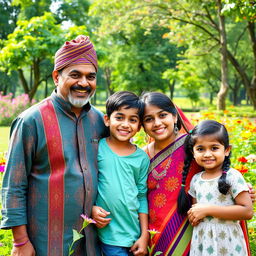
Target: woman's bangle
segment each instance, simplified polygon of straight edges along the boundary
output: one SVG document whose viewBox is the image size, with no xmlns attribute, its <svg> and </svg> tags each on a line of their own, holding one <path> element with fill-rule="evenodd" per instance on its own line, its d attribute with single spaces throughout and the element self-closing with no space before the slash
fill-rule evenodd
<svg viewBox="0 0 256 256">
<path fill-rule="evenodd" d="M 13 243 L 13 246 L 18 247 L 20 247 L 26 244 L 29 240 L 28 238 L 25 242 L 19 243 Z"/>
</svg>

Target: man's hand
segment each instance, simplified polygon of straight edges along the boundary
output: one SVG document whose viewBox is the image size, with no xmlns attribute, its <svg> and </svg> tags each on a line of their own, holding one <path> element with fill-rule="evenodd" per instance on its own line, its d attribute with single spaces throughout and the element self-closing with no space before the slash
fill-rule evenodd
<svg viewBox="0 0 256 256">
<path fill-rule="evenodd" d="M 19 247 L 17 247 L 13 246 L 11 253 L 11 256 L 35 256 L 36 254 L 34 249 L 33 246 L 29 240 L 27 243 Z"/>
<path fill-rule="evenodd" d="M 93 206 L 92 211 L 92 217 L 96 222 L 96 227 L 98 228 L 102 228 L 109 224 L 111 220 L 111 218 L 105 218 L 111 213 L 109 212 L 108 212 L 102 208 L 98 206 Z"/>
</svg>

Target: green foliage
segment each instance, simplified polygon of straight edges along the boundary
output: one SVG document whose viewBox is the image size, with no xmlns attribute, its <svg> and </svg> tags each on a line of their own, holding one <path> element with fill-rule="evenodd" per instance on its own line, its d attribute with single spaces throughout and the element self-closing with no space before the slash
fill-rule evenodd
<svg viewBox="0 0 256 256">
<path fill-rule="evenodd" d="M 254 22 L 256 18 L 255 16 L 256 10 L 256 6 L 255 1 L 242 0 L 236 1 L 238 0 L 224 0 L 224 5 L 222 11 L 223 14 L 228 15 L 235 17 L 236 21 L 246 20 L 250 22 Z"/>
<path fill-rule="evenodd" d="M 12 234 L 10 230 L 2 230 L 1 228 L 0 233 L 0 255 L 3 256 L 10 256 L 11 248 L 12 250 Z M 2 181 L 2 175 L 0 172 L 0 178 Z M 1 188 L 1 183 L 0 186 Z M 1 220 L 1 215 L 0 218 Z M 1 204 L 0 206 L 1 208 Z"/>
<path fill-rule="evenodd" d="M 69 21 L 76 25 L 81 26 L 85 24 L 89 24 L 89 19 L 90 19 L 87 13 L 90 5 L 90 2 L 85 0 L 62 0 L 64 1 L 59 1 L 59 6 L 55 12 L 57 17 L 61 22 L 65 21 Z"/>
<path fill-rule="evenodd" d="M 50 11 L 50 7 L 52 0 L 39 0 L 35 1 L 25 0 L 13 0 L 12 3 L 13 6 L 19 6 L 20 8 L 19 19 L 22 20 L 28 20 L 36 16 L 41 16 L 45 13 L 43 12 L 48 12 Z"/>
<path fill-rule="evenodd" d="M 190 65 L 183 66 L 183 71 L 190 73 L 190 66 L 194 68 L 194 75 L 196 76 L 191 78 L 192 85 L 189 85 L 189 78 L 179 73 L 178 78 L 180 85 L 186 84 L 192 88 L 200 79 L 205 91 L 210 92 L 210 100 L 215 96 L 220 87 L 220 50 L 219 28 L 216 2 L 205 0 L 200 1 L 196 0 L 190 1 L 186 0 L 172 1 L 156 1 L 130 0 L 124 1 L 110 0 L 95 0 L 89 10 L 92 15 L 99 16 L 100 24 L 98 30 L 98 34 L 105 37 L 111 34 L 123 33 L 128 35 L 133 33 L 134 30 L 141 28 L 145 29 L 146 33 L 150 33 L 155 27 L 163 28 L 162 38 L 168 38 L 172 44 L 183 48 L 179 57 L 187 60 Z M 228 53 L 230 73 L 229 77 L 230 79 L 229 83 L 232 87 L 233 94 L 240 89 L 232 85 L 236 83 L 245 85 L 248 90 L 248 84 L 244 81 L 252 81 L 252 77 L 254 69 L 255 61 L 252 48 L 247 48 L 250 42 L 247 24 L 244 20 L 236 24 L 231 18 L 226 18 L 226 27 L 228 46 Z M 190 97 L 196 100 L 197 96 L 196 89 L 191 90 L 187 89 Z M 243 6 L 248 4 L 252 5 L 250 1 L 242 1 L 243 5 L 237 4 L 237 8 L 242 12 Z M 164 75 L 164 78 L 170 81 L 176 76 L 168 72 L 170 76 Z M 172 66 L 164 69 L 176 72 L 178 68 Z M 119 72 L 114 78 L 115 79 L 119 76 Z M 241 1 L 232 1 L 228 1 L 238 3 Z M 128 48 L 134 46 L 128 44 Z M 180 87 L 176 87 L 176 92 L 179 88 Z"/>
<path fill-rule="evenodd" d="M 0 126 L 0 152 L 7 152 L 8 143 L 10 134 L 10 127 L 8 127 Z M 1 160 L 1 155 L 0 158 Z M 1 179 L 0 181 L 1 183 Z"/>
<path fill-rule="evenodd" d="M 44 16 L 39 17 L 35 17 L 30 20 L 17 21 L 17 25 L 18 25 L 12 34 L 9 34 L 8 38 L 5 42 L 5 47 L 1 51 L 1 56 L 0 61 L 2 65 L 2 70 L 10 70 L 21 69 L 27 65 L 29 66 L 35 63 L 35 59 L 39 62 L 46 58 L 51 58 L 54 54 L 63 41 L 61 35 L 61 30 L 59 25 L 55 25 L 55 20 L 52 14 L 48 13 L 45 13 Z"/>
<path fill-rule="evenodd" d="M 11 5 L 12 0 L 1 0 L 0 3 L 1 3 L 0 6 L 0 39 L 6 39 L 8 35 L 8 34 L 12 33 L 15 28 L 16 24 L 17 17 L 19 10 L 19 8 Z"/>
</svg>

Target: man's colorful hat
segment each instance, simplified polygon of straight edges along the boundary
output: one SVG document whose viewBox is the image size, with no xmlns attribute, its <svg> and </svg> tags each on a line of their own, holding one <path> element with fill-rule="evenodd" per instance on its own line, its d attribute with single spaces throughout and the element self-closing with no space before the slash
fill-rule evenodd
<svg viewBox="0 0 256 256">
<path fill-rule="evenodd" d="M 97 72 L 98 68 L 97 57 L 96 52 L 93 45 L 90 41 L 89 36 L 79 35 L 73 40 L 65 42 L 63 46 L 56 52 L 55 57 L 55 63 L 54 70 L 60 70 L 70 65 L 79 64 L 93 64 Z"/>
</svg>

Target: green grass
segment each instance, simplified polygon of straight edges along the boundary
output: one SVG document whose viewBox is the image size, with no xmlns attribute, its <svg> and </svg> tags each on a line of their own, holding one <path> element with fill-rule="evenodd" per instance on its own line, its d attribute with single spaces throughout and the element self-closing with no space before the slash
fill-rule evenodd
<svg viewBox="0 0 256 256">
<path fill-rule="evenodd" d="M 10 127 L 1 127 L 0 125 L 0 152 L 6 152 L 8 148 L 9 137 Z"/>
</svg>

